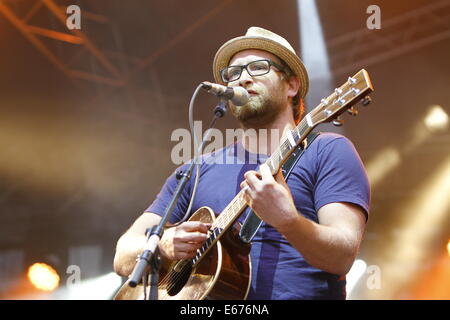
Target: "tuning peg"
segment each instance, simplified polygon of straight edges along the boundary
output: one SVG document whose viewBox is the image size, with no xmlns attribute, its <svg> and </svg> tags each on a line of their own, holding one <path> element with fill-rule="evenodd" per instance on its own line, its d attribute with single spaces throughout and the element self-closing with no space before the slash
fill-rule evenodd
<svg viewBox="0 0 450 320">
<path fill-rule="evenodd" d="M 355 107 L 350 107 L 352 108 L 347 109 L 347 111 L 349 114 L 353 116 L 357 116 L 359 112 Z"/>
<path fill-rule="evenodd" d="M 372 101 L 373 100 L 369 97 L 371 96 L 365 96 L 361 101 L 362 105 L 365 106 L 369 105 Z"/>
<path fill-rule="evenodd" d="M 341 95 L 343 91 L 341 91 L 343 90 L 339 88 L 335 88 L 335 95 L 337 96 Z"/>
<path fill-rule="evenodd" d="M 340 99 L 337 99 L 337 101 L 342 107 L 346 102 L 346 100 L 342 98 L 338 98 Z"/>
<path fill-rule="evenodd" d="M 353 95 L 358 95 L 360 93 L 360 89 L 356 88 L 352 88 L 351 91 L 355 94 Z"/>
<path fill-rule="evenodd" d="M 336 119 L 332 121 L 333 125 L 337 126 L 338 127 L 343 125 L 343 119 L 342 121 L 339 117 L 337 118 Z"/>
</svg>

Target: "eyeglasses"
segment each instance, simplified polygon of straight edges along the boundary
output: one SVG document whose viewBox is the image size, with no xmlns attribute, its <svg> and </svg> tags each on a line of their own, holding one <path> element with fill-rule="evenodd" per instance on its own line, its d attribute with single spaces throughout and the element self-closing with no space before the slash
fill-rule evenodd
<svg viewBox="0 0 450 320">
<path fill-rule="evenodd" d="M 260 76 L 269 73 L 271 66 L 274 66 L 282 72 L 285 72 L 285 68 L 282 66 L 272 61 L 267 59 L 259 60 L 250 62 L 246 65 L 238 66 L 230 66 L 221 70 L 220 72 L 222 80 L 226 83 L 238 80 L 241 76 L 243 69 L 246 69 L 248 74 L 253 77 L 254 76 Z"/>
</svg>

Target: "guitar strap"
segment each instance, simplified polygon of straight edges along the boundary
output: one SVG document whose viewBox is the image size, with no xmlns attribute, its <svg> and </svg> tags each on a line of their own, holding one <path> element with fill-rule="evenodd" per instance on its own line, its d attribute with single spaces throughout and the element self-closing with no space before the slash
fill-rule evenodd
<svg viewBox="0 0 450 320">
<path fill-rule="evenodd" d="M 301 156 L 307 148 L 320 133 L 321 132 L 312 132 L 305 138 L 304 143 L 300 143 L 285 162 L 281 169 L 285 180 L 287 180 L 295 165 L 297 163 Z M 261 225 L 263 221 L 257 216 L 251 208 L 247 208 L 248 214 L 241 228 L 239 235 L 240 239 L 245 243 L 250 243 L 253 238 Z"/>
</svg>

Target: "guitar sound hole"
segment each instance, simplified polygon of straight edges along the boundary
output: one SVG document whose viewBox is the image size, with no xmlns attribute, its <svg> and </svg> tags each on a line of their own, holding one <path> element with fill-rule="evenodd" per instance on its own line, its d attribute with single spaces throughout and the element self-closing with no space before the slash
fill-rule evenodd
<svg viewBox="0 0 450 320">
<path fill-rule="evenodd" d="M 171 296 L 173 296 L 179 293 L 183 288 L 186 283 L 189 279 L 191 274 L 192 268 L 193 267 L 189 265 L 185 265 L 179 272 L 173 271 L 171 271 L 172 275 L 171 276 L 171 280 L 167 285 L 167 293 Z"/>
</svg>

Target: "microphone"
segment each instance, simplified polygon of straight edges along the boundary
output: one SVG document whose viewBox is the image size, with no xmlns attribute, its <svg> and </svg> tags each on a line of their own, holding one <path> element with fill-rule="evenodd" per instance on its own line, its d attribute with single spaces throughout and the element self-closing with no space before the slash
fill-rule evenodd
<svg viewBox="0 0 450 320">
<path fill-rule="evenodd" d="M 202 82 L 202 88 L 213 94 L 217 96 L 231 101 L 234 105 L 239 106 L 245 105 L 249 100 L 249 95 L 246 89 L 242 87 L 229 87 L 218 84 L 205 81 L 206 82 Z"/>
</svg>

